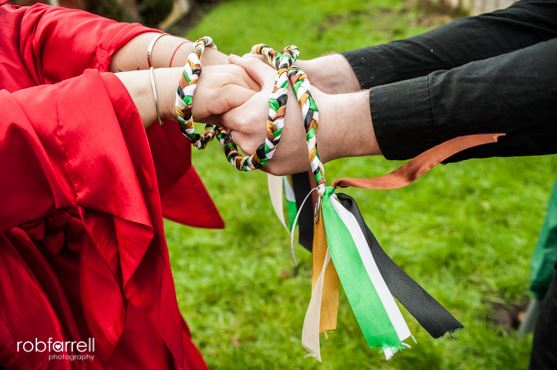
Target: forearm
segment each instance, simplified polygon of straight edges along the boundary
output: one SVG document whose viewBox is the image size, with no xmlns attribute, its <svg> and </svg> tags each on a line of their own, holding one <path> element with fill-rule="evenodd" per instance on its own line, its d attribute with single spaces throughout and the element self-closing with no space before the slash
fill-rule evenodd
<svg viewBox="0 0 557 370">
<path fill-rule="evenodd" d="M 557 132 L 555 125 L 557 114 L 553 106 L 557 98 L 557 74 L 553 64 L 557 57 L 557 40 L 551 40 L 516 51 L 485 60 L 473 62 L 447 71 L 437 71 L 426 76 L 371 88 L 370 97 L 371 112 L 374 130 L 379 145 L 384 156 L 389 159 L 408 159 L 439 143 L 458 136 L 481 133 L 506 133 L 497 143 L 472 149 L 453 157 L 451 161 L 477 157 L 551 154 L 557 152 Z"/>
<path fill-rule="evenodd" d="M 314 95 L 317 105 L 320 109 L 321 122 L 317 131 L 317 137 L 321 159 L 325 162 L 345 157 L 375 155 L 381 154 L 374 132 L 371 116 L 368 90 L 354 93 L 338 94 L 331 95 L 315 90 Z"/>
<path fill-rule="evenodd" d="M 145 128 L 150 126 L 153 122 L 158 122 L 157 109 L 158 105 L 158 112 L 163 119 L 173 119 L 175 110 L 174 108 L 175 92 L 180 76 L 182 68 L 161 68 L 154 71 L 154 80 L 157 96 L 156 102 L 155 100 L 154 91 L 151 85 L 151 79 L 148 70 L 138 71 L 121 72 L 116 74 L 127 90 L 137 109 Z"/>
<path fill-rule="evenodd" d="M 369 90 L 344 94 L 327 94 L 315 88 L 312 91 L 315 102 L 319 110 L 319 123 L 316 133 L 318 153 L 323 163 L 345 157 L 381 154 L 375 135 L 371 119 L 369 100 Z M 306 171 L 308 167 L 308 155 L 303 124 L 300 109 L 293 92 L 289 91 L 288 105 L 286 111 L 286 123 L 282 134 L 281 141 L 273 158 L 264 169 L 269 172 L 276 175 L 284 175 Z M 243 135 L 244 138 L 249 136 L 249 140 L 242 140 L 238 143 L 251 154 L 265 136 L 258 136 Z M 255 118 L 250 118 L 246 121 L 247 125 L 240 123 L 237 131 L 241 132 L 244 126 L 257 125 Z M 225 118 L 225 124 L 231 124 Z"/>
<path fill-rule="evenodd" d="M 109 71 L 115 72 L 148 69 L 147 49 L 151 40 L 161 32 L 138 24 L 118 22 L 79 10 L 47 6 L 42 3 L 29 7 L 17 7 L 5 5 L 0 9 L 0 20 L 6 23 L 6 31 L 14 34 L 13 39 L 16 49 L 21 50 L 21 61 L 31 73 L 36 84 L 55 83 L 82 74 L 85 69 L 92 68 L 102 72 Z M 153 51 L 153 67 L 169 67 L 172 54 L 176 51 L 172 66 L 183 66 L 189 53 L 192 49 L 192 43 L 182 38 L 168 35 L 158 40 Z M 227 59 L 222 53 L 212 49 L 206 51 L 203 60 L 205 65 L 226 63 Z M 15 28 L 10 31 L 9 26 Z"/>
<path fill-rule="evenodd" d="M 257 87 L 242 68 L 232 64 L 205 66 L 196 83 L 192 109 L 192 114 L 196 122 L 201 122 L 218 116 L 242 104 L 254 94 Z M 145 127 L 149 127 L 154 122 L 158 122 L 157 111 L 162 119 L 175 120 L 176 116 L 175 104 L 176 100 L 176 92 L 182 77 L 183 67 L 175 67 L 173 68 L 157 68 L 152 70 L 152 78 L 150 70 L 119 72 L 115 74 L 126 88 L 133 102 L 137 109 Z"/>
<path fill-rule="evenodd" d="M 116 51 L 112 58 L 110 69 L 113 72 L 123 72 L 128 71 L 149 69 L 148 65 L 147 50 L 151 41 L 161 33 L 148 32 L 135 37 Z M 184 66 L 187 60 L 187 56 L 192 50 L 193 42 L 182 38 L 171 35 L 164 35 L 157 40 L 152 50 L 152 64 L 154 68 L 177 67 Z M 214 48 L 207 48 L 202 58 L 203 65 L 208 65 L 223 64 L 227 63 L 228 57 Z"/>
<path fill-rule="evenodd" d="M 442 142 L 458 136 L 482 133 L 506 133 L 497 143 L 471 149 L 452 157 L 449 161 L 480 157 L 552 154 L 557 152 L 557 130 L 555 126 L 557 115 L 553 105 L 557 98 L 557 76 L 553 62 L 557 57 L 557 40 L 551 40 L 507 54 L 471 63 L 446 71 L 437 71 L 426 76 L 375 87 L 361 92 L 336 95 L 313 91 L 319 109 L 321 120 L 317 135 L 320 154 L 324 162 L 343 157 L 382 154 L 388 159 L 409 159 Z"/>
<path fill-rule="evenodd" d="M 361 90 L 359 81 L 350 64 L 344 56 L 340 54 L 330 54 L 315 59 L 299 61 L 297 64 L 306 72 L 313 85 L 324 92 L 334 94 L 340 94 L 359 91 Z"/>
<path fill-rule="evenodd" d="M 553 38 L 557 37 L 557 1 L 520 1 L 511 7 L 500 11 L 461 19 L 412 38 L 364 48 L 305 61 L 301 63 L 314 85 L 329 93 L 342 93 L 386 84 L 426 75 L 436 70 L 453 68 L 473 61 L 487 58 L 523 48 Z"/>
<path fill-rule="evenodd" d="M 372 47 L 351 51 L 344 54 L 350 63 L 362 87 L 367 88 L 426 75 L 437 70 L 454 68 L 470 62 L 499 55 L 526 47 L 553 38 L 557 36 L 557 1 L 519 1 L 509 8 L 491 13 L 460 19 L 415 37 Z"/>
</svg>

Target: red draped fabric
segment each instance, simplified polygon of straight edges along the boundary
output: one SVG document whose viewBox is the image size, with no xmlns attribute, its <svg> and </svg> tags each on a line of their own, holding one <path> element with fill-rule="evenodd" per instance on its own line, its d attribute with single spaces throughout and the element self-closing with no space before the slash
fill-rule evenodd
<svg viewBox="0 0 557 370">
<path fill-rule="evenodd" d="M 118 79 L 107 71 L 113 53 L 139 33 L 154 31 L 135 24 L 116 23 L 84 12 L 38 5 L 29 8 L 4 5 L 0 7 L 0 331 L 0 367 L 8 369 L 64 369 L 85 368 L 136 369 L 206 369 L 203 360 L 193 343 L 178 308 L 162 221 L 163 216 L 191 226 L 220 228 L 223 222 L 190 162 L 190 147 L 181 136 L 176 123 L 168 122 L 163 126 L 154 125 L 146 132 L 130 97 Z M 63 341 L 95 339 L 94 360 L 48 360 L 49 353 L 17 351 L 18 342 L 50 339 Z"/>
</svg>

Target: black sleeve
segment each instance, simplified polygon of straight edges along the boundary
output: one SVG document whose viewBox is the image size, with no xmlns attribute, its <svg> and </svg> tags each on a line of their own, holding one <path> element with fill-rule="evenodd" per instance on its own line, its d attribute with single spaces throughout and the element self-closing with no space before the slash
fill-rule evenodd
<svg viewBox="0 0 557 370">
<path fill-rule="evenodd" d="M 415 37 L 343 53 L 354 71 L 363 89 L 425 75 L 436 70 L 453 68 L 473 61 L 487 58 L 523 48 L 542 41 L 557 37 L 557 0 L 523 0 L 506 9 L 473 17 L 464 18 Z"/>
<path fill-rule="evenodd" d="M 530 46 L 513 52 L 474 62 L 446 71 L 437 71 L 424 76 L 375 87 L 370 90 L 370 99 L 373 125 L 378 142 L 385 157 L 389 159 L 404 159 L 412 157 L 437 144 L 457 136 L 476 133 L 507 133 L 499 142 L 468 150 L 450 159 L 461 160 L 474 157 L 532 155 L 557 153 L 557 38 Z"/>
</svg>

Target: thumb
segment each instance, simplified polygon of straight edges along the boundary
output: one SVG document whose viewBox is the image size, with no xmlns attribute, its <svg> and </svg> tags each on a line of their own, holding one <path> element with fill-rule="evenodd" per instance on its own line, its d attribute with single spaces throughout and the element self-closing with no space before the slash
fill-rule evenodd
<svg viewBox="0 0 557 370">
<path fill-rule="evenodd" d="M 210 113 L 217 115 L 225 113 L 243 104 L 251 98 L 255 93 L 254 91 L 241 86 L 235 85 L 226 85 L 219 90 L 218 98 L 216 98 L 214 112 Z"/>
</svg>

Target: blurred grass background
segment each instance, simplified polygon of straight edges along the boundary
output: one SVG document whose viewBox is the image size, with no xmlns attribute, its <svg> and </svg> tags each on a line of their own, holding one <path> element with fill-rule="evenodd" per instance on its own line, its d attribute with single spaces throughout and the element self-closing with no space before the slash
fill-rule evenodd
<svg viewBox="0 0 557 370">
<path fill-rule="evenodd" d="M 294 268 L 289 256 L 288 236 L 276 220 L 267 195 L 265 174 L 261 173 L 238 173 L 226 162 L 218 145 L 214 143 L 209 150 L 194 153 L 194 162 L 228 224 L 224 231 L 193 229 L 166 222 L 167 234 L 180 306 L 192 330 L 193 337 L 212 369 L 483 369 L 527 369 L 531 337 L 519 337 L 513 331 L 493 325 L 490 319 L 491 303 L 511 304 L 525 300 L 529 273 L 529 261 L 544 215 L 550 188 L 557 171 L 557 158 L 553 156 L 524 158 L 473 160 L 439 167 L 409 188 L 393 191 L 347 190 L 358 202 L 368 223 L 391 257 L 464 323 L 466 328 L 449 337 L 433 341 L 410 315 L 406 315 L 418 342 L 386 362 L 379 351 L 367 347 L 343 293 L 341 297 L 338 329 L 322 342 L 322 364 L 305 357 L 300 341 L 303 318 L 310 296 L 311 257 L 301 248 L 296 249 L 300 264 Z M 448 21 L 447 16 L 427 12 L 409 0 L 287 0 L 281 1 L 231 0 L 212 8 L 186 35 L 190 40 L 206 34 L 212 35 L 222 52 L 244 54 L 254 43 L 265 42 L 277 48 L 290 43 L 298 44 L 305 59 L 333 51 L 342 51 L 411 36 Z M 327 164 L 328 178 L 381 175 L 396 167 L 398 163 L 378 158 L 354 158 Z"/>
</svg>

